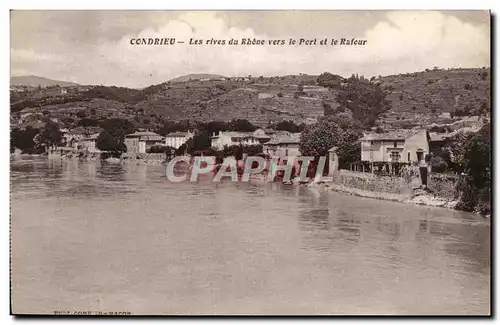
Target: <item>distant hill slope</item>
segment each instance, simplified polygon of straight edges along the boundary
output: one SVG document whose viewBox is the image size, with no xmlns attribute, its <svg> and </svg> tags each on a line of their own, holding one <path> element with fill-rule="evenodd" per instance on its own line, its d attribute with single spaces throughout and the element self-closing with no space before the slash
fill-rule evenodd
<svg viewBox="0 0 500 325">
<path fill-rule="evenodd" d="M 485 115 L 490 109 L 490 68 L 485 68 L 477 69 L 452 69 L 446 70 L 438 69 L 412 73 L 387 76 L 378 79 L 384 88 L 390 89 L 391 93 L 388 97 L 392 104 L 392 109 L 380 117 L 380 124 L 395 127 L 402 127 L 416 125 L 428 125 L 434 123 L 441 113 L 450 113 L 455 116 L 472 115 Z"/>
<path fill-rule="evenodd" d="M 313 121 L 326 114 L 334 114 L 345 110 L 336 97 L 344 91 L 341 84 L 336 88 L 327 88 L 319 86 L 315 75 L 295 75 L 238 79 L 199 81 L 204 78 L 219 78 L 219 75 L 199 74 L 192 74 L 175 79 L 181 81 L 164 83 L 150 86 L 141 90 L 120 87 L 92 86 L 69 87 L 65 92 L 57 88 L 52 92 L 36 89 L 20 92 L 11 91 L 11 114 L 18 116 L 27 111 L 43 112 L 62 121 L 75 120 L 76 110 L 82 116 L 93 117 L 118 117 L 130 119 L 140 127 L 153 128 L 167 120 L 227 121 L 240 118 L 246 119 L 256 125 L 265 127 L 270 124 L 285 120 L 292 120 L 297 123 Z M 379 83 L 388 94 L 387 99 L 390 103 L 390 108 L 377 116 L 377 124 L 385 129 L 398 128 L 411 128 L 415 126 L 428 126 L 434 123 L 443 124 L 454 122 L 449 118 L 438 116 L 445 111 L 456 115 L 486 115 L 490 108 L 490 69 L 472 69 L 434 70 L 374 78 L 373 82 Z M 347 102 L 351 102 L 353 98 L 347 97 Z"/>
<path fill-rule="evenodd" d="M 36 87 L 40 86 L 43 87 L 54 86 L 58 85 L 61 87 L 79 86 L 77 83 L 55 80 L 37 76 L 31 75 L 29 76 L 13 76 L 10 81 L 12 86 L 32 86 Z"/>
<path fill-rule="evenodd" d="M 189 75 L 180 76 L 176 78 L 170 80 L 169 79 L 170 83 L 175 83 L 184 82 L 192 80 L 197 80 L 207 78 L 222 78 L 225 76 L 213 74 L 187 74 Z"/>
</svg>

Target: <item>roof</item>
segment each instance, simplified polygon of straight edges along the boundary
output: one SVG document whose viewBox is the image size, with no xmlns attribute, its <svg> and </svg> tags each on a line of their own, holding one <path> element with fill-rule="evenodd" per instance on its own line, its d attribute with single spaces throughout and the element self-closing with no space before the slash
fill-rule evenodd
<svg viewBox="0 0 500 325">
<path fill-rule="evenodd" d="M 228 132 L 223 132 L 220 134 L 216 134 L 210 138 L 217 138 L 221 135 L 227 136 L 233 138 L 244 138 L 265 139 L 271 139 L 270 135 L 265 135 L 264 132 L 246 132 L 226 131 Z"/>
<path fill-rule="evenodd" d="M 97 133 L 90 135 L 82 139 L 85 140 L 97 140 L 97 137 L 98 139 L 100 133 Z"/>
<path fill-rule="evenodd" d="M 296 133 L 294 134 L 282 136 L 278 136 L 274 138 L 270 141 L 264 144 L 269 145 L 289 144 L 296 144 L 300 142 L 300 133 Z"/>
<path fill-rule="evenodd" d="M 367 134 L 360 139 L 360 140 L 364 141 L 385 140 L 405 140 L 412 136 L 426 130 L 420 129 L 398 129 L 400 130 L 396 130 L 384 133 L 373 133 Z"/>
<path fill-rule="evenodd" d="M 338 148 L 338 147 L 335 146 L 331 148 L 327 151 L 330 152 L 336 152 Z"/>
<path fill-rule="evenodd" d="M 140 131 L 129 134 L 128 134 L 124 137 L 129 138 L 138 138 L 142 141 L 160 141 L 164 138 L 162 136 L 157 134 L 157 133 L 149 131 Z"/>
<path fill-rule="evenodd" d="M 172 132 L 168 134 L 167 133 L 166 137 L 184 137 L 192 135 L 192 133 L 188 132 Z"/>
<path fill-rule="evenodd" d="M 432 132 L 428 134 L 430 135 L 430 141 L 443 141 L 445 140 L 445 136 L 444 138 L 443 134 Z"/>
<path fill-rule="evenodd" d="M 212 136 L 212 138 L 216 138 L 220 136 L 221 135 L 233 137 L 253 137 L 253 133 L 241 132 L 230 131 L 226 132 L 222 132 L 221 134 L 217 134 L 214 136 Z"/>
<path fill-rule="evenodd" d="M 148 136 L 160 136 L 156 133 L 151 131 L 136 131 L 136 132 L 129 134 L 126 135 L 126 137 L 131 137 Z"/>
</svg>

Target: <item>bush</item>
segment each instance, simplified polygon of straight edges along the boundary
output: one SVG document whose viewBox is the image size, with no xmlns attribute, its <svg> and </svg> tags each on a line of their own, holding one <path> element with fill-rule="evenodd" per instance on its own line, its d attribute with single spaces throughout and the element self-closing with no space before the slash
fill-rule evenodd
<svg viewBox="0 0 500 325">
<path fill-rule="evenodd" d="M 148 153 L 163 153 L 170 154 L 172 151 L 172 149 L 175 153 L 176 149 L 175 148 L 167 146 L 161 145 L 152 145 L 147 152 Z"/>
<path fill-rule="evenodd" d="M 444 173 L 447 171 L 448 165 L 444 159 L 442 157 L 438 156 L 432 156 L 431 160 L 430 160 L 432 172 L 440 173 Z"/>
<path fill-rule="evenodd" d="M 464 182 L 460 184 L 458 189 L 461 194 L 460 200 L 455 207 L 455 209 L 463 211 L 472 212 L 475 210 L 475 207 L 478 201 L 477 196 L 477 194 L 475 188 L 469 184 L 465 182 Z"/>
</svg>

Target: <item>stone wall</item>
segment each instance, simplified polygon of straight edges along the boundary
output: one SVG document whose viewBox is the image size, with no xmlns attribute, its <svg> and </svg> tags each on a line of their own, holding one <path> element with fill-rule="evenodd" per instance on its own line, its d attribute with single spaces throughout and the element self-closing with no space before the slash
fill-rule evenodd
<svg viewBox="0 0 500 325">
<path fill-rule="evenodd" d="M 349 188 L 353 188 L 368 191 L 400 194 L 404 194 L 405 190 L 408 186 L 401 177 L 389 176 L 377 176 L 371 173 L 355 172 L 348 170 L 342 170 L 342 169 L 333 175 L 333 183 Z"/>
<path fill-rule="evenodd" d="M 420 180 L 418 177 L 408 184 L 404 178 L 396 176 L 380 176 L 370 173 L 357 172 L 348 170 L 341 169 L 333 175 L 333 185 L 347 189 L 353 189 L 364 192 L 375 192 L 381 195 L 388 194 L 393 194 L 410 197 L 414 194 L 414 190 L 420 186 Z M 458 198 L 458 193 L 456 190 L 456 184 L 459 176 L 450 174 L 443 174 L 431 173 L 428 183 L 428 187 L 434 196 L 452 200 Z"/>
</svg>

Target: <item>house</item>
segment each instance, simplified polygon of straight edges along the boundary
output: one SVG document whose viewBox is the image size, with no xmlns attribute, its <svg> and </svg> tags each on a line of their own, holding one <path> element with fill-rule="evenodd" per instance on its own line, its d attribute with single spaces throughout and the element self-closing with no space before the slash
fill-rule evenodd
<svg viewBox="0 0 500 325">
<path fill-rule="evenodd" d="M 300 133 L 293 133 L 293 134 L 281 136 L 278 136 L 263 145 L 263 152 L 273 157 L 300 156 L 299 143 L 300 145 Z"/>
<path fill-rule="evenodd" d="M 173 132 L 168 134 L 167 134 L 165 138 L 165 145 L 177 149 L 183 145 L 185 143 L 191 138 L 195 135 L 194 134 L 190 132 Z"/>
<path fill-rule="evenodd" d="M 222 150 L 225 146 L 240 145 L 261 145 L 269 141 L 270 137 L 261 129 L 259 129 L 253 132 L 224 132 L 220 131 L 217 135 L 215 132 L 211 139 L 211 147 L 217 150 Z"/>
<path fill-rule="evenodd" d="M 367 134 L 360 139 L 361 143 L 361 160 L 368 162 L 392 162 L 413 163 L 422 161 L 429 152 L 430 134 L 425 130 L 396 130 L 385 133 L 375 133 Z"/>
<path fill-rule="evenodd" d="M 263 129 L 256 129 L 252 134 L 252 135 L 261 145 L 267 142 L 271 139 L 271 136 L 266 133 Z"/>
<path fill-rule="evenodd" d="M 127 148 L 127 153 L 145 153 L 154 145 L 163 145 L 165 140 L 162 136 L 150 131 L 138 131 L 131 134 L 127 134 L 125 137 L 125 144 Z"/>
<path fill-rule="evenodd" d="M 79 142 L 78 140 L 77 148 L 83 150 L 85 150 L 91 152 L 97 152 L 101 151 L 96 147 L 96 143 L 98 136 L 99 138 L 99 133 L 94 134 L 83 137 Z"/>
<path fill-rule="evenodd" d="M 61 141 L 64 146 L 69 146 L 72 136 L 67 128 L 63 128 L 59 130 L 61 134 Z"/>
</svg>

